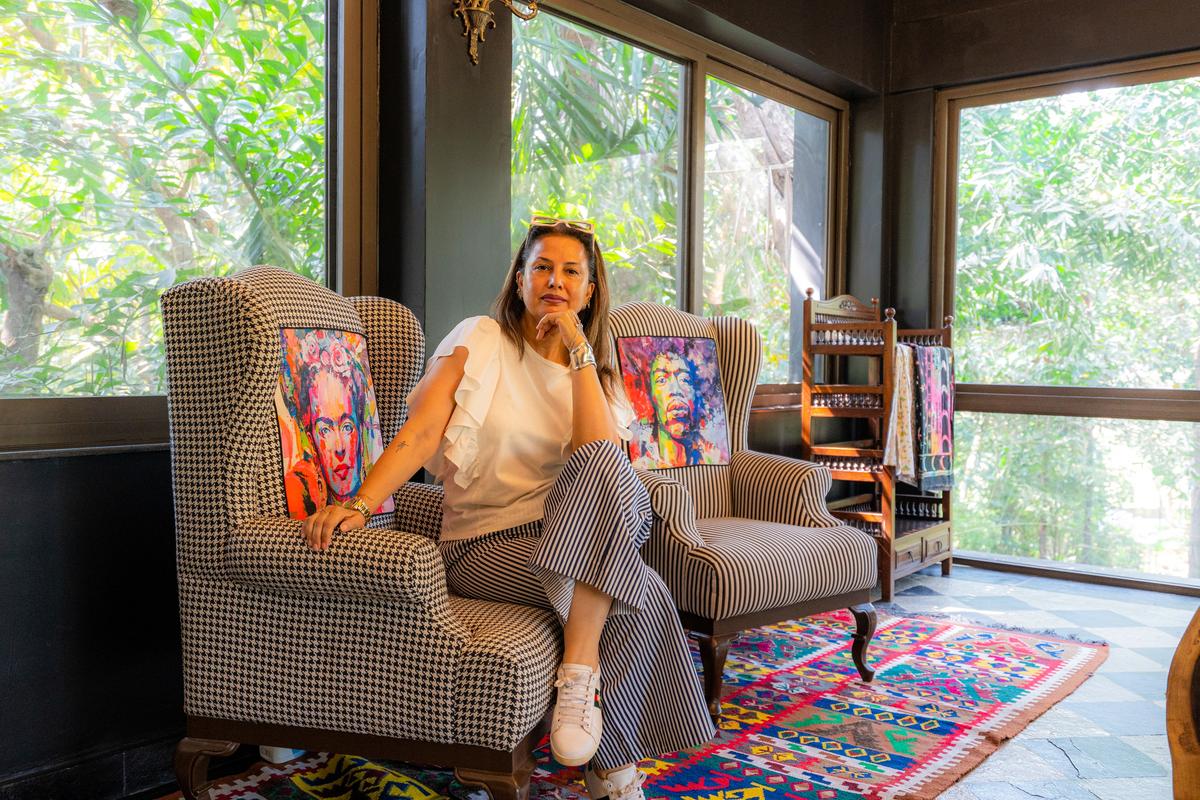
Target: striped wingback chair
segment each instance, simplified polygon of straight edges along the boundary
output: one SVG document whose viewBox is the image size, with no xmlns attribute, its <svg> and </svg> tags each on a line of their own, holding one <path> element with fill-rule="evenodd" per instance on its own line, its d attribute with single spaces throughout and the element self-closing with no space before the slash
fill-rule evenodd
<svg viewBox="0 0 1200 800">
<path fill-rule="evenodd" d="M 441 518 L 441 488 L 410 483 L 395 494 L 396 512 L 376 515 L 367 529 L 338 533 L 327 551 L 312 551 L 286 510 L 280 433 L 274 400 L 281 373 L 281 327 L 338 330 L 365 336 L 384 442 L 391 441 L 407 415 L 404 399 L 421 374 L 425 338 L 413 315 L 402 305 L 377 297 L 344 298 L 311 281 L 272 267 L 256 267 L 227 278 L 197 279 L 172 288 L 162 298 L 167 354 L 171 443 L 187 733 L 175 752 L 176 771 L 185 797 L 206 796 L 208 757 L 229 754 L 242 742 L 453 766 L 462 781 L 487 787 L 495 798 L 527 797 L 533 747 L 544 734 L 555 666 L 560 661 L 560 629 L 551 611 L 448 596 L 443 563 L 434 542 Z"/>
<path fill-rule="evenodd" d="M 624 338 L 667 337 L 714 340 L 720 384 L 725 400 L 730 455 L 728 464 L 700 464 L 638 472 L 650 494 L 655 513 L 654 529 L 642 552 L 646 561 L 662 575 L 672 592 L 685 627 L 700 639 L 706 693 L 713 718 L 719 717 L 724 663 L 730 642 L 742 630 L 839 608 L 850 608 L 856 623 L 851 656 L 864 682 L 874 677 L 864 660 L 867 646 L 875 631 L 876 615 L 870 600 L 877 576 L 876 546 L 871 536 L 836 519 L 826 508 L 825 497 L 831 486 L 830 470 L 821 465 L 748 449 L 748 419 L 761 358 L 760 337 L 751 323 L 734 317 L 703 318 L 658 304 L 634 302 L 611 311 L 611 328 L 619 349 Z"/>
</svg>

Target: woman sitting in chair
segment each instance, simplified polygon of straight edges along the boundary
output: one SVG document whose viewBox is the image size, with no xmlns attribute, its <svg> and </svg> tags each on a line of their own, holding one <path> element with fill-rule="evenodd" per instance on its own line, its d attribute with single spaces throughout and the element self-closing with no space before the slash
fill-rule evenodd
<svg viewBox="0 0 1200 800">
<path fill-rule="evenodd" d="M 584 776 L 591 798 L 643 798 L 638 760 L 702 744 L 714 731 L 671 596 L 659 575 L 645 565 L 637 551 L 650 532 L 651 512 L 648 496 L 619 445 L 633 416 L 612 363 L 608 322 L 609 296 L 603 260 L 590 223 L 534 217 L 493 306 L 493 317 L 474 317 L 461 322 L 433 352 L 427 373 L 409 396 L 409 418 L 352 500 L 327 507 L 305 521 L 304 534 L 313 549 L 328 549 L 336 531 L 363 527 L 372 510 L 426 463 L 445 485 L 440 546 L 451 590 L 462 596 L 554 608 L 564 625 L 564 659 L 557 672 L 557 697 L 550 737 L 552 755 L 563 765 L 589 764 Z M 598 691 L 603 700 L 604 721 L 594 700 Z"/>
</svg>

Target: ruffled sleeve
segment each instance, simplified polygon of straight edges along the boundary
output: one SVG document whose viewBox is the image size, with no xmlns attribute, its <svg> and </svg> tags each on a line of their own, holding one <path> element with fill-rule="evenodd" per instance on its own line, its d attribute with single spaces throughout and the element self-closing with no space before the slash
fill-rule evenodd
<svg viewBox="0 0 1200 800">
<path fill-rule="evenodd" d="M 631 441 L 633 437 L 631 427 L 636 415 L 625 393 L 623 385 L 618 383 L 615 391 L 615 395 L 609 402 L 609 407 L 620 437 L 624 441 Z"/>
<path fill-rule="evenodd" d="M 437 477 L 446 479 L 447 461 L 455 466 L 453 481 L 464 489 L 480 475 L 481 467 L 477 460 L 478 450 L 478 433 L 489 411 L 500 376 L 500 349 L 502 333 L 497 322 L 488 317 L 479 316 L 466 319 L 458 325 L 443 339 L 429 359 L 429 368 L 437 358 L 452 355 L 457 347 L 466 347 L 468 354 L 463 376 L 455 392 L 455 408 L 447 424 L 439 454 L 427 465 Z"/>
</svg>

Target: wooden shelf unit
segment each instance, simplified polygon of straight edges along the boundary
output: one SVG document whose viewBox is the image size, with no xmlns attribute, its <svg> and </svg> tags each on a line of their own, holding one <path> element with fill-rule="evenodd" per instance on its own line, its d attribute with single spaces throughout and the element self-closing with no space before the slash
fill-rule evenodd
<svg viewBox="0 0 1200 800">
<path fill-rule="evenodd" d="M 891 601 L 896 579 L 939 561 L 943 576 L 951 573 L 953 548 L 950 491 L 925 493 L 896 480 L 893 467 L 882 464 L 894 384 L 894 356 L 896 343 L 951 347 L 951 318 L 939 329 L 897 329 L 892 308 L 881 315 L 877 299 L 868 305 L 847 294 L 824 301 L 814 300 L 811 288 L 803 306 L 802 458 L 828 466 L 835 480 L 868 484 L 863 493 L 828 504 L 832 513 L 849 524 L 872 533 L 878 546 L 880 599 Z M 813 418 L 863 419 L 868 435 L 849 441 L 818 443 L 813 441 Z M 848 383 L 851 356 L 869 358 L 865 383 Z M 824 356 L 823 382 L 817 382 L 817 356 Z"/>
</svg>

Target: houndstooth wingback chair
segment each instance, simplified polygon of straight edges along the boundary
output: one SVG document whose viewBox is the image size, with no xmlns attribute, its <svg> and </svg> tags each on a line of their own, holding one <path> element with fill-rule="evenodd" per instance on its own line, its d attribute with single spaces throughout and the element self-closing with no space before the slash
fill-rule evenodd
<svg viewBox="0 0 1200 800">
<path fill-rule="evenodd" d="M 611 311 L 611 331 L 618 344 L 625 337 L 677 337 L 715 340 L 720 382 L 725 399 L 731 463 L 687 466 L 638 472 L 650 494 L 655 515 L 652 533 L 642 552 L 647 563 L 661 574 L 673 595 L 684 626 L 700 639 L 706 696 L 713 719 L 719 718 L 724 664 L 731 641 L 743 630 L 839 608 L 850 608 L 856 623 L 851 657 L 864 682 L 875 674 L 865 665 L 866 650 L 877 624 L 870 593 L 877 580 L 876 546 L 871 536 L 830 515 L 824 501 L 833 480 L 825 466 L 748 449 L 749 412 L 761 361 L 761 339 L 752 324 L 734 317 L 703 318 L 661 305 L 635 301 Z"/>
<path fill-rule="evenodd" d="M 241 743 L 281 746 L 449 766 L 466 783 L 484 786 L 497 798 L 527 797 L 534 747 L 544 735 L 554 672 L 561 653 L 559 625 L 550 611 L 448 596 L 442 560 L 434 543 L 441 519 L 441 488 L 411 482 L 395 494 L 396 512 L 374 516 L 368 529 L 339 533 L 328 551 L 311 551 L 285 508 L 282 457 L 274 400 L 281 362 L 280 327 L 338 329 L 365 335 L 384 441 L 391 441 L 407 415 L 404 399 L 421 374 L 425 338 L 411 311 L 392 301 L 374 297 L 344 298 L 306 279 L 272 267 L 254 267 L 227 278 L 197 279 L 172 288 L 162 298 L 166 343 L 187 733 L 175 752 L 176 773 L 186 798 L 206 796 L 208 757 L 229 754 Z"/>
</svg>

